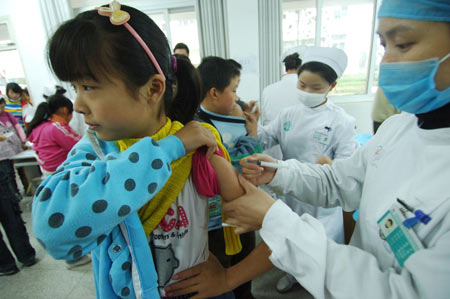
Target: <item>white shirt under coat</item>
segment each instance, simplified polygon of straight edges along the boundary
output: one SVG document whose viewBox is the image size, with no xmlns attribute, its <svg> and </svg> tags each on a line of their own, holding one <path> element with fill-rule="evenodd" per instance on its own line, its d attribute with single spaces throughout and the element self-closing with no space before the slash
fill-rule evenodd
<svg viewBox="0 0 450 299">
<path fill-rule="evenodd" d="M 450 192 L 449 184 L 450 172 L 450 128 L 424 130 L 417 127 L 417 119 L 414 115 L 403 113 L 385 121 L 375 136 L 349 158 L 334 161 L 333 166 L 306 164 L 293 160 L 282 162 L 290 167 L 278 170 L 269 186 L 278 193 L 291 194 L 304 201 L 325 207 L 342 206 L 347 212 L 360 208 L 359 220 L 349 246 L 339 245 L 327 238 L 323 224 L 306 214 L 300 217 L 294 213 L 281 201 L 277 201 L 266 214 L 260 234 L 272 251 L 270 259 L 275 266 L 291 274 L 316 298 L 448 298 L 450 291 Z M 413 229 L 425 248 L 413 253 L 401 268 L 386 242 L 380 238 L 377 222 L 395 202 L 398 197 L 413 208 L 422 210 L 432 217 L 428 224 L 418 223 Z"/>
</svg>

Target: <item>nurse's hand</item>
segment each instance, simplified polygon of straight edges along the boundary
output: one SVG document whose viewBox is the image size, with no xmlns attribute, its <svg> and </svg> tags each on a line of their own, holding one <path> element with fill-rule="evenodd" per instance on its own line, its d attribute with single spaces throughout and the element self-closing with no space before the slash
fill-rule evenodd
<svg viewBox="0 0 450 299">
<path fill-rule="evenodd" d="M 227 216 L 226 223 L 235 226 L 235 232 L 239 234 L 260 229 L 262 225 L 265 215 L 275 201 L 273 198 L 263 191 L 253 185 L 241 175 L 239 175 L 239 181 L 246 193 L 244 195 L 229 202 L 223 202 L 222 208 Z"/>
<path fill-rule="evenodd" d="M 204 146 L 208 146 L 207 157 L 210 158 L 218 149 L 216 140 L 212 133 L 207 129 L 202 126 L 199 122 L 195 121 L 191 121 L 184 126 L 181 130 L 177 131 L 174 135 L 180 139 L 184 145 L 186 153 L 194 151 L 200 147 Z"/>
<path fill-rule="evenodd" d="M 231 290 L 228 284 L 226 273 L 226 269 L 224 269 L 216 257 L 210 252 L 209 257 L 207 261 L 184 271 L 177 273 L 173 278 L 181 281 L 172 284 L 165 288 L 168 297 L 180 296 L 185 294 L 194 293 L 198 293 L 191 299 L 207 298 L 220 295 Z"/>
<path fill-rule="evenodd" d="M 247 163 L 247 161 L 259 161 L 272 162 L 276 162 L 276 160 L 269 156 L 264 154 L 254 154 L 240 160 L 240 164 L 242 167 L 242 175 L 248 180 L 255 185 L 267 184 L 272 180 L 276 173 L 276 169 L 266 167 L 262 167 L 251 163 Z"/>
</svg>

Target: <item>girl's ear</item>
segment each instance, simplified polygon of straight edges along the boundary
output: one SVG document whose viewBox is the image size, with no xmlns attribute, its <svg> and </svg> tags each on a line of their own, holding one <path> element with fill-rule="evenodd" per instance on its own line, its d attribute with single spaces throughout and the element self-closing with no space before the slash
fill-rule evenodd
<svg viewBox="0 0 450 299">
<path fill-rule="evenodd" d="M 164 78 L 159 74 L 154 74 L 149 80 L 145 86 L 146 95 L 146 99 L 153 103 L 157 103 L 163 98 L 165 91 L 166 87 L 166 83 Z"/>
</svg>

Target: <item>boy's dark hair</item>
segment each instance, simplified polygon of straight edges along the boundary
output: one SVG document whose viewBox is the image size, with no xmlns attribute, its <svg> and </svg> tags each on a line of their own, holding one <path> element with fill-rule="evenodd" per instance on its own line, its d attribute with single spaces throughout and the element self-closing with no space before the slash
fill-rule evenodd
<svg viewBox="0 0 450 299">
<path fill-rule="evenodd" d="M 215 88 L 221 92 L 230 84 L 231 80 L 235 77 L 240 76 L 240 71 L 233 65 L 228 61 L 219 57 L 211 56 L 203 59 L 201 63 L 198 67 L 198 69 L 202 82 L 202 99 L 204 99 L 211 88 Z"/>
<path fill-rule="evenodd" d="M 82 13 L 60 26 L 49 41 L 48 52 L 49 62 L 56 76 L 63 81 L 76 81 L 86 78 L 90 78 L 97 81 L 101 78 L 107 80 L 109 76 L 116 76 L 123 80 L 130 94 L 136 97 L 138 88 L 146 84 L 151 77 L 157 73 L 156 69 L 144 50 L 133 36 L 123 25 L 117 26 L 111 24 L 108 17 L 100 16 L 96 10 L 91 10 Z M 164 96 L 164 112 L 174 120 L 173 115 L 180 115 L 185 109 L 179 106 L 179 102 L 173 100 L 172 85 L 175 81 L 172 58 L 167 40 L 163 33 L 151 18 L 142 12 L 126 5 L 121 5 L 121 10 L 127 11 L 131 17 L 128 22 L 141 37 L 150 49 L 158 62 L 166 78 L 166 90 Z M 181 96 L 189 91 L 179 88 L 177 93 Z M 184 119 L 193 119 L 193 115 L 185 115 Z M 190 105 L 196 106 L 195 99 Z M 192 82 L 185 86 L 196 84 Z"/>
<path fill-rule="evenodd" d="M 302 65 L 299 69 L 297 73 L 299 75 L 304 71 L 306 70 L 315 73 L 319 74 L 322 78 L 326 80 L 330 85 L 334 83 L 338 77 L 336 73 L 332 68 L 325 64 L 324 63 L 312 61 L 313 62 L 308 62 Z"/>
<path fill-rule="evenodd" d="M 8 83 L 6 86 L 6 95 L 9 96 L 9 91 L 11 90 L 16 93 L 21 94 L 22 94 L 23 90 L 20 86 L 19 84 L 15 83 Z"/>
<path fill-rule="evenodd" d="M 233 59 L 228 59 L 227 61 L 231 63 L 234 66 L 240 71 L 242 70 L 242 65 L 235 60 Z"/>
<path fill-rule="evenodd" d="M 6 100 L 2 97 L 0 97 L 0 104 L 6 104 Z"/>
<path fill-rule="evenodd" d="M 189 55 L 190 52 L 188 46 L 186 44 L 182 43 L 177 43 L 175 46 L 173 51 L 176 52 L 174 51 L 178 49 L 182 49 L 186 50 L 187 54 Z"/>
<path fill-rule="evenodd" d="M 293 54 L 286 56 L 283 60 L 284 66 L 285 64 L 285 69 L 286 71 L 291 70 L 297 70 L 300 66 L 302 62 L 300 58 L 298 53 L 293 53 Z"/>
<path fill-rule="evenodd" d="M 26 136 L 28 137 L 34 129 L 47 119 L 52 115 L 56 113 L 61 107 L 65 107 L 69 109 L 69 113 L 73 113 L 73 105 L 72 101 L 63 95 L 58 93 L 48 97 L 46 101 L 39 104 L 36 110 L 35 114 L 33 118 L 29 124 L 26 131 Z"/>
</svg>

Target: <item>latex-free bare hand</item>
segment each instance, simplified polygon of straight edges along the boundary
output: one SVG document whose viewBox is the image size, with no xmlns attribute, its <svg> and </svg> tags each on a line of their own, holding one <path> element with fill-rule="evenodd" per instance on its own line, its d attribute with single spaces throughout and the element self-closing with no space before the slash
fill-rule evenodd
<svg viewBox="0 0 450 299">
<path fill-rule="evenodd" d="M 223 203 L 223 210 L 227 216 L 227 223 L 236 227 L 235 232 L 239 234 L 260 229 L 265 216 L 267 212 L 275 201 L 273 198 L 263 191 L 253 185 L 241 175 L 239 175 L 239 181 L 246 193 L 242 196 L 233 200 L 233 201 Z"/>
<path fill-rule="evenodd" d="M 216 257 L 211 252 L 207 261 L 189 269 L 176 274 L 173 278 L 181 281 L 172 284 L 165 288 L 168 297 L 178 296 L 197 292 L 197 294 L 191 298 L 193 299 L 208 298 L 225 293 L 231 290 L 228 286 L 226 274 L 226 269 L 224 269 Z"/>
<path fill-rule="evenodd" d="M 272 168 L 265 168 L 251 163 L 247 163 L 247 160 L 252 161 L 263 161 L 275 163 L 277 161 L 270 156 L 263 154 L 254 154 L 248 157 L 247 157 L 240 160 L 240 164 L 242 167 L 242 175 L 248 180 L 255 185 L 267 184 L 271 181 L 275 175 L 277 170 Z"/>
<path fill-rule="evenodd" d="M 207 156 L 210 157 L 218 149 L 216 140 L 211 132 L 207 129 L 203 127 L 200 123 L 195 121 L 190 121 L 192 122 L 187 123 L 184 127 L 175 134 L 182 142 L 184 145 L 186 153 L 194 151 L 200 147 L 204 146 L 208 146 Z"/>
</svg>

